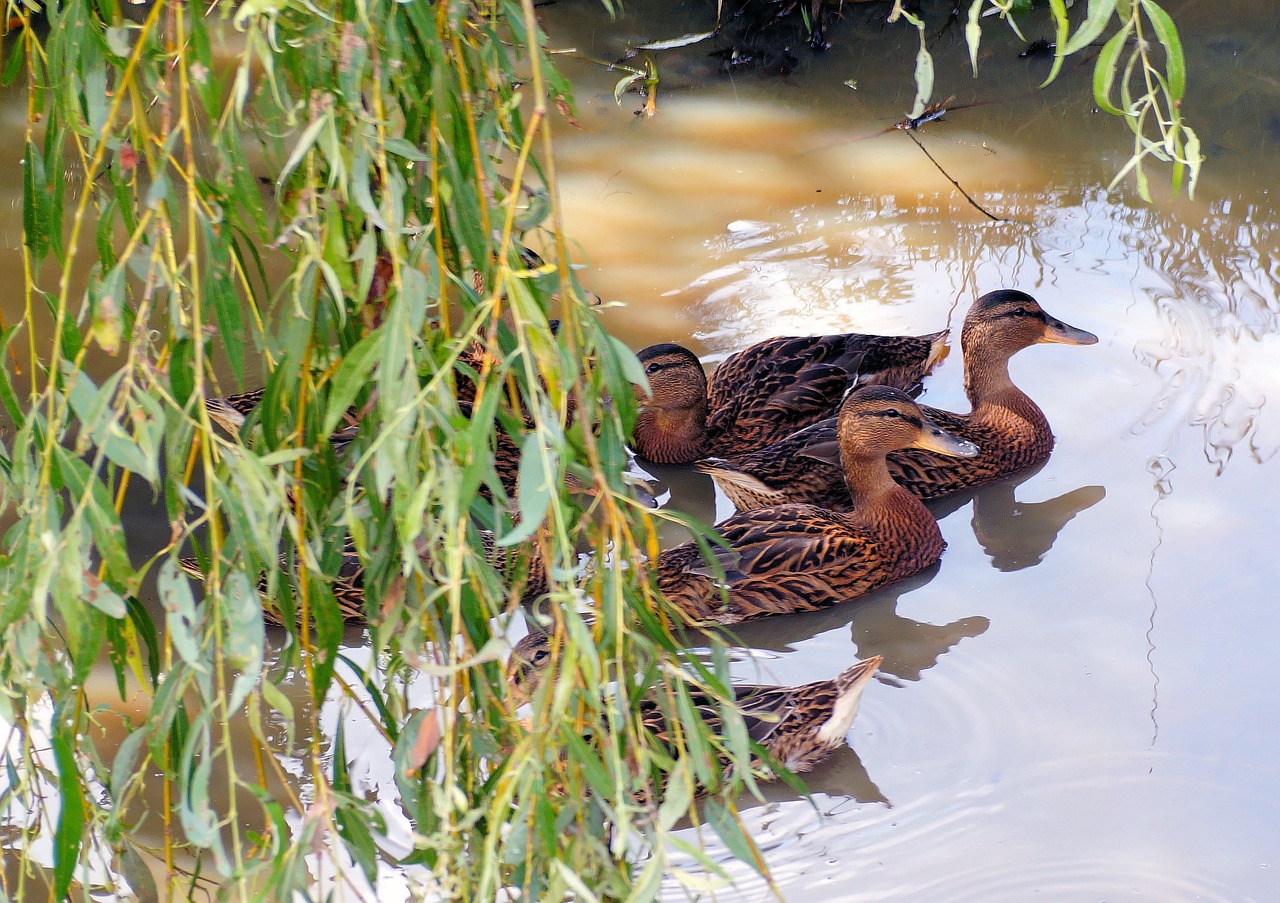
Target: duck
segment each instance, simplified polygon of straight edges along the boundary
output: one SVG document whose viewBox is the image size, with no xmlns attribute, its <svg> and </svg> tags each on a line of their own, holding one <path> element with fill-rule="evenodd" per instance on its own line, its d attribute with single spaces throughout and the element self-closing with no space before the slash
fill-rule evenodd
<svg viewBox="0 0 1280 903">
<path fill-rule="evenodd" d="M 736 514 L 715 526 L 725 544 L 711 547 L 716 564 L 706 561 L 696 540 L 661 552 L 654 567 L 657 587 L 690 623 L 727 625 L 759 617 L 825 608 L 904 578 L 937 563 L 945 547 L 937 522 L 920 500 L 894 481 L 885 462 L 888 452 L 909 447 L 929 448 L 943 455 L 974 456 L 978 448 L 933 426 L 906 392 L 882 385 L 858 389 L 845 399 L 838 414 L 837 443 L 852 511 L 837 512 L 807 504 L 771 505 Z"/>
<path fill-rule="evenodd" d="M 880 336 L 855 333 L 801 337 L 783 336 L 760 342 L 728 357 L 708 378 L 697 356 L 681 345 L 670 343 L 651 345 L 637 353 L 652 392 L 646 397 L 640 394 L 640 406 L 632 436 L 632 448 L 638 457 L 660 464 L 690 464 L 708 455 L 741 454 L 782 438 L 811 423 L 834 414 L 850 388 L 881 384 L 912 392 L 946 352 L 947 330 L 919 336 Z"/>
<path fill-rule="evenodd" d="M 742 714 L 749 738 L 764 748 L 771 758 L 793 773 L 809 772 L 844 743 L 865 691 L 882 663 L 881 656 L 872 656 L 853 664 L 834 677 L 798 686 L 734 685 L 734 699 Z M 515 646 L 507 666 L 507 676 L 517 701 L 531 697 L 546 670 L 553 664 L 548 636 L 536 631 L 521 639 Z M 642 722 L 657 736 L 665 739 L 674 732 L 660 703 L 649 695 L 640 700 Z M 694 690 L 693 698 L 710 730 L 723 732 L 719 703 L 707 695 Z"/>
<path fill-rule="evenodd" d="M 485 560 L 496 569 L 521 602 L 531 601 L 547 592 L 548 585 L 546 568 L 542 558 L 536 554 L 524 556 L 497 545 L 491 532 L 478 530 Z M 365 568 L 349 536 L 345 541 L 341 560 L 329 584 L 343 622 L 349 626 L 368 623 L 368 607 L 364 585 Z M 257 589 L 262 598 L 264 623 L 279 627 L 286 627 L 286 616 L 267 601 L 268 581 L 266 574 L 259 577 Z M 177 560 L 180 568 L 190 576 L 203 582 L 206 574 L 196 558 L 184 557 Z M 280 571 L 285 571 L 291 566 L 283 554 L 279 559 Z M 301 624 L 302 612 L 300 608 L 294 612 L 295 624 Z M 426 563 L 429 557 L 420 542 L 418 551 Z"/>
<path fill-rule="evenodd" d="M 1051 454 L 1055 439 L 1043 411 L 1009 378 L 1009 359 L 1020 350 L 1041 343 L 1093 345 L 1098 337 L 1050 316 L 1032 296 L 1019 290 L 1005 289 L 985 293 L 975 301 L 965 319 L 961 335 L 966 391 L 972 411 L 962 415 L 922 406 L 924 416 L 945 431 L 975 444 L 981 451 L 971 458 L 945 457 L 920 448 L 901 449 L 888 455 L 888 468 L 896 481 L 921 499 L 935 499 L 988 484 L 1042 464 Z M 743 454 L 702 459 L 696 468 L 710 475 L 740 511 L 776 504 L 811 504 L 846 512 L 853 503 L 844 486 L 844 475 L 838 460 L 836 418 L 825 418 L 778 441 Z"/>
</svg>

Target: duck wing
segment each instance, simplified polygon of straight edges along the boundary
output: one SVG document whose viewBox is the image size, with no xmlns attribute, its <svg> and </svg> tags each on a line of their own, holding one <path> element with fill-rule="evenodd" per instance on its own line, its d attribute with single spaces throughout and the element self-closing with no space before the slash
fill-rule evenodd
<svg viewBox="0 0 1280 903">
<path fill-rule="evenodd" d="M 715 451 L 741 450 L 780 438 L 824 416 L 832 414 L 855 381 L 864 353 L 864 336 L 782 337 L 763 342 L 730 357 L 713 372 L 708 382 L 709 413 L 707 427 Z"/>
</svg>

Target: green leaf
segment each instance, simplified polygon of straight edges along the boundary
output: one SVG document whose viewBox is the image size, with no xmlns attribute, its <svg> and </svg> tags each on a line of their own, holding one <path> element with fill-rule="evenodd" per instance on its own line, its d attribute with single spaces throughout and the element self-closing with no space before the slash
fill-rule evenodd
<svg viewBox="0 0 1280 903">
<path fill-rule="evenodd" d="M 1141 0 L 1143 9 L 1151 23 L 1157 37 L 1165 51 L 1168 89 L 1173 102 L 1183 100 L 1186 80 L 1185 61 L 1182 45 L 1174 22 L 1164 10 L 1152 0 Z"/>
<path fill-rule="evenodd" d="M 23 235 L 24 241 L 37 263 L 46 256 L 51 245 L 51 213 L 48 207 L 50 197 L 41 154 L 33 143 L 28 141 L 24 149 L 23 162 Z"/>
<path fill-rule="evenodd" d="M 411 143 L 403 138 L 396 136 L 385 138 L 384 147 L 387 152 L 414 162 L 425 163 L 430 161 L 430 157 Z"/>
<path fill-rule="evenodd" d="M 934 79 L 934 65 L 932 57 L 928 50 L 924 27 L 921 20 L 920 25 L 920 47 L 917 54 L 915 70 L 916 95 L 911 116 L 916 117 L 921 115 L 932 94 Z"/>
<path fill-rule="evenodd" d="M 53 841 L 54 883 L 54 898 L 67 899 L 79 859 L 81 844 L 85 837 L 85 830 L 87 805 L 80 773 L 75 758 L 75 731 L 72 716 L 74 705 L 59 706 L 54 712 L 51 739 L 58 776 L 59 813 Z"/>
<path fill-rule="evenodd" d="M 124 540 L 124 533 L 110 495 L 100 479 L 93 475 L 85 462 L 60 446 L 54 446 L 53 453 L 59 476 L 75 498 L 84 498 L 87 493 L 90 499 L 84 507 L 96 547 L 107 569 L 107 575 L 126 591 L 131 591 L 136 581 L 136 575 L 129 558 Z"/>
<path fill-rule="evenodd" d="M 16 429 L 21 430 L 26 422 L 25 408 L 19 401 L 11 379 L 8 366 L 0 366 L 0 401 L 3 405 L 5 410 L 14 422 Z M 0 331 L 0 361 L 7 359 L 9 354 L 9 346 L 19 329 L 18 324 Z"/>
<path fill-rule="evenodd" d="M 982 32 L 979 22 L 981 11 L 987 0 L 973 0 L 969 10 L 965 31 L 966 41 L 969 52 L 972 71 L 975 78 L 977 77 L 978 65 L 978 54 Z"/>
<path fill-rule="evenodd" d="M 123 599 L 95 576 L 89 573 L 85 573 L 85 601 L 108 616 L 115 619 L 123 619 L 126 615 L 126 607 Z"/>
<path fill-rule="evenodd" d="M 265 634 L 261 597 L 243 570 L 237 570 L 228 574 L 221 611 L 227 626 L 227 661 L 241 672 L 234 681 L 228 703 L 230 710 L 238 709 L 259 681 L 263 665 Z"/>
<path fill-rule="evenodd" d="M 676 823 L 687 815 L 693 800 L 694 782 L 687 759 L 681 758 L 667 777 L 666 792 L 658 811 L 658 822 L 665 832 L 671 830 Z"/>
<path fill-rule="evenodd" d="M 616 355 L 616 359 L 621 366 L 626 379 L 633 384 L 642 388 L 648 393 L 650 388 L 645 372 L 635 353 L 623 342 L 611 335 L 606 335 L 607 339 L 611 344 Z"/>
<path fill-rule="evenodd" d="M 299 164 L 303 158 L 316 142 L 322 130 L 330 123 L 332 114 L 325 113 L 310 123 L 302 132 L 292 152 L 286 161 L 276 181 L 277 186 L 283 186 L 292 172 Z"/>
<path fill-rule="evenodd" d="M 1197 184 L 1203 158 L 1199 139 L 1197 135 L 1191 128 L 1184 125 L 1182 129 L 1185 136 L 1184 152 L 1189 172 L 1189 178 L 1187 190 L 1188 197 L 1193 197 L 1195 189 Z"/>
<path fill-rule="evenodd" d="M 525 436 L 522 447 L 518 475 L 518 486 L 517 497 L 520 520 L 515 527 L 498 541 L 499 546 L 508 547 L 523 541 L 533 535 L 542 522 L 555 491 L 556 480 L 555 467 L 556 455 L 554 450 L 543 446 L 544 441 L 540 432 L 532 431 Z"/>
<path fill-rule="evenodd" d="M 26 42 L 22 40 L 4 42 L 9 57 L 5 64 L 3 72 L 0 76 L 0 86 L 6 87 L 12 84 L 18 73 L 22 70 L 26 55 Z"/>
<path fill-rule="evenodd" d="M 165 611 L 168 637 L 184 662 L 197 674 L 209 674 L 208 666 L 201 652 L 201 642 L 198 632 L 201 622 L 197 614 L 193 596 L 187 578 L 179 571 L 179 567 L 173 558 L 168 558 L 162 563 L 157 580 L 159 594 Z"/>
<path fill-rule="evenodd" d="M 718 835 L 737 859 L 753 867 L 759 874 L 767 876 L 768 870 L 758 848 L 746 833 L 743 827 L 738 813 L 727 808 L 715 798 L 708 800 L 705 807 L 708 820 Z"/>
<path fill-rule="evenodd" d="M 353 404 L 360 392 L 369 387 L 370 377 L 378 361 L 384 338 L 380 328 L 364 337 L 346 353 L 333 379 L 323 425 L 323 432 L 327 435 L 332 434 L 338 427 L 347 411 Z"/>
<path fill-rule="evenodd" d="M 68 382 L 67 395 L 72 409 L 83 424 L 88 435 L 108 460 L 154 484 L 159 478 L 158 448 L 153 438 L 156 415 L 164 416 L 152 399 L 142 394 L 131 396 L 127 399 L 117 398 L 117 388 L 126 371 L 118 369 L 99 390 L 85 373 L 72 370 L 68 362 L 65 370 Z M 131 401 L 153 416 L 144 418 L 137 409 L 129 412 L 137 435 L 131 437 L 122 425 L 116 408 L 126 409 Z"/>
<path fill-rule="evenodd" d="M 1064 45 L 1059 45 L 1058 52 L 1063 57 L 1069 56 L 1083 49 L 1097 40 L 1111 20 L 1115 11 L 1116 0 L 1089 0 L 1086 19 Z"/>
<path fill-rule="evenodd" d="M 1125 115 L 1123 111 L 1112 104 L 1111 97 L 1115 77 L 1118 57 L 1132 28 L 1131 23 L 1126 23 L 1104 46 L 1095 63 L 1093 84 L 1095 101 L 1100 109 L 1110 114 L 1118 116 Z"/>
<path fill-rule="evenodd" d="M 1048 74 L 1041 87 L 1046 86 L 1054 80 L 1059 73 L 1065 55 L 1061 49 L 1067 43 L 1069 24 L 1065 0 L 1049 0 L 1052 13 L 1056 28 L 1054 61 Z"/>
</svg>

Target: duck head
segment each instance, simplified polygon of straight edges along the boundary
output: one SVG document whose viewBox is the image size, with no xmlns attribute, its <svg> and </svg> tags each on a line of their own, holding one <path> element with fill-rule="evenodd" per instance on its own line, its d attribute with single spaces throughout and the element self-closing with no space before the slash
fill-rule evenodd
<svg viewBox="0 0 1280 903">
<path fill-rule="evenodd" d="M 907 448 L 920 448 L 955 457 L 975 457 L 979 451 L 976 445 L 946 432 L 931 422 L 916 403 L 905 392 L 885 386 L 869 386 L 851 393 L 843 402 L 838 417 L 838 433 L 841 457 L 846 462 L 869 458 L 883 459 L 889 452 Z"/>
<path fill-rule="evenodd" d="M 538 687 L 543 672 L 549 665 L 551 661 L 550 640 L 548 635 L 538 630 L 533 630 L 514 645 L 506 667 L 506 677 L 517 703 L 527 702 Z"/>
<path fill-rule="evenodd" d="M 639 411 L 633 435 L 633 449 L 639 457 L 663 464 L 687 463 L 703 456 L 706 438 L 707 400 L 707 378 L 700 361 L 691 351 L 677 344 L 665 343 L 644 348 L 637 356 L 648 379 L 651 391 L 647 396 L 638 387 Z"/>
<path fill-rule="evenodd" d="M 1097 337 L 1091 333 L 1071 326 L 1049 315 L 1032 296 L 1022 291 L 1005 289 L 986 293 L 975 301 L 965 319 L 962 334 L 962 348 L 967 358 L 972 353 L 998 352 L 1007 358 L 1022 349 L 1038 343 L 1057 343 L 1077 345 L 1090 345 L 1097 342 Z"/>
</svg>

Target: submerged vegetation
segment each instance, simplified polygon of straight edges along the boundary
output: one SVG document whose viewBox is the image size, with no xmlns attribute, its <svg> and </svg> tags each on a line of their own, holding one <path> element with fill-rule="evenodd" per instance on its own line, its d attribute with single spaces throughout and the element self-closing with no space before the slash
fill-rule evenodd
<svg viewBox="0 0 1280 903">
<path fill-rule="evenodd" d="M 156 2 L 133 19 L 111 0 L 16 9 L 28 26 L 7 39 L 3 78 L 27 89 L 23 224 L 24 318 L 1 332 L 0 401 L 13 424 L 0 449 L 4 534 L 0 573 L 0 653 L 5 867 L 0 888 L 9 899 L 122 894 L 185 900 L 198 888 L 232 899 L 359 896 L 395 880 L 427 897 L 483 900 L 517 887 L 528 899 L 652 899 L 669 872 L 693 888 L 710 879 L 669 869 L 669 850 L 694 856 L 713 877 L 717 867 L 672 830 L 688 817 L 709 822 L 736 856 L 767 868 L 738 822 L 732 799 L 754 783 L 748 763 L 760 753 L 733 703 L 722 644 L 696 659 L 671 634 L 678 620 L 643 568 L 618 565 L 657 556 L 656 516 L 635 500 L 623 475 L 641 370 L 633 354 L 601 329 L 574 271 L 558 211 L 548 117 L 571 110 L 571 92 L 547 56 L 531 2 Z M 1146 3 L 1090 3 L 1087 21 L 1059 49 L 1120 21 L 1097 64 L 1116 67 L 1130 31 L 1142 52 L 1096 89 L 1122 106 L 1145 155 L 1199 165 L 1192 136 L 1176 116 L 1184 81 L 1172 26 Z M 538 689 L 524 723 L 503 671 L 506 628 L 533 584 L 542 592 L 557 680 Z M 237 434 L 221 431 L 204 401 L 265 385 Z M 514 488 L 494 459 L 508 445 L 519 450 Z M 1166 49 L 1165 74 L 1149 65 L 1147 27 Z M 355 641 L 343 629 L 352 601 L 369 626 Z M 181 571 L 190 556 L 205 578 L 198 588 Z M 1155 71 L 1141 97 L 1131 86 Z"/>
</svg>

